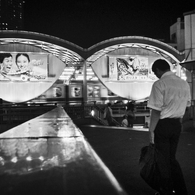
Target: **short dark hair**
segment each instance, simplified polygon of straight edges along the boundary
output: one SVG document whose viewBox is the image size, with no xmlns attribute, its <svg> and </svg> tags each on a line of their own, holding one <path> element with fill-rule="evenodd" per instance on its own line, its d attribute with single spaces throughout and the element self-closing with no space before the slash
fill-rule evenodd
<svg viewBox="0 0 195 195">
<path fill-rule="evenodd" d="M 18 53 L 16 56 L 16 64 L 17 66 L 17 61 L 18 57 L 23 56 L 25 56 L 28 60 L 29 63 L 30 61 L 30 59 L 28 54 L 26 53 Z"/>
<path fill-rule="evenodd" d="M 162 71 L 165 71 L 170 70 L 170 66 L 168 62 L 165 60 L 161 59 L 157 59 L 156 62 L 155 60 L 152 66 L 152 71 L 155 72 L 156 72 L 156 69 L 158 69 Z"/>
<path fill-rule="evenodd" d="M 107 106 L 110 107 L 111 105 L 110 101 L 108 104 L 107 102 Z"/>
<path fill-rule="evenodd" d="M 0 63 L 3 63 L 3 60 L 6 58 L 12 57 L 13 56 L 9 53 L 0 53 Z"/>
</svg>

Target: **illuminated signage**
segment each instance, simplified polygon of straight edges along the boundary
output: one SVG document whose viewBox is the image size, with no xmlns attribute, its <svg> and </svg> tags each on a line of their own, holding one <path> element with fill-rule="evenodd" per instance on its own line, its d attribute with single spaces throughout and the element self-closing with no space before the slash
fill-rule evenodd
<svg viewBox="0 0 195 195">
<path fill-rule="evenodd" d="M 64 85 L 62 84 L 58 84 L 56 85 L 55 85 L 51 88 L 41 95 L 41 98 L 45 97 L 44 98 L 44 99 L 57 98 L 65 98 L 65 94 Z"/>
<path fill-rule="evenodd" d="M 143 80 L 155 80 L 156 78 L 155 76 L 150 69 L 148 59 L 148 57 L 147 57 L 136 55 L 132 56 L 124 57 L 110 57 L 109 60 L 109 80 L 118 81 L 124 81 Z"/>
<path fill-rule="evenodd" d="M 100 97 L 100 89 L 101 91 L 100 86 L 94 85 L 87 85 L 87 95 L 89 98 L 92 97 L 90 98 L 94 97 L 92 98 Z"/>
<path fill-rule="evenodd" d="M 72 98 L 81 98 L 82 96 L 82 86 L 80 85 L 72 85 L 74 86 L 70 86 L 69 93 L 69 97 Z"/>
<path fill-rule="evenodd" d="M 43 94 L 50 88 L 63 72 L 65 65 L 62 61 L 55 56 L 49 53 L 37 52 L 8 52 L 9 48 L 4 52 L 0 52 L 0 98 L 6 101 L 10 102 L 14 102 L 16 103 L 28 101 L 34 98 L 36 98 Z M 54 93 L 55 92 L 54 96 L 59 97 L 63 96 L 59 88 L 54 89 Z M 19 45 L 17 50 L 21 51 L 21 45 Z"/>
<path fill-rule="evenodd" d="M 48 54 L 44 54 L 20 53 L 0 53 L 0 81 L 43 81 L 47 80 L 48 74 Z"/>
</svg>

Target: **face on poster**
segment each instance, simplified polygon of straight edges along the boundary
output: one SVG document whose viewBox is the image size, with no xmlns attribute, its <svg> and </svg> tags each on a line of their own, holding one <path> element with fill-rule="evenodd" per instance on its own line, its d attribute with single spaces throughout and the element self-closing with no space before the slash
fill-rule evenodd
<svg viewBox="0 0 195 195">
<path fill-rule="evenodd" d="M 100 97 L 100 86 L 94 86 L 93 91 L 93 96 L 96 97 Z"/>
<path fill-rule="evenodd" d="M 79 98 L 82 97 L 82 87 L 80 86 L 71 86 L 70 91 L 70 96 L 75 98 Z"/>
<path fill-rule="evenodd" d="M 143 56 L 135 55 L 136 56 L 120 57 L 113 57 L 109 58 L 109 79 L 112 80 L 124 81 L 141 80 L 147 80 L 150 78 L 148 77 L 149 67 L 148 58 Z"/>
<path fill-rule="evenodd" d="M 28 101 L 38 97 L 52 87 L 55 81 L 59 78 L 63 71 L 66 64 L 55 56 L 50 53 L 36 52 L 26 52 L 8 51 L 11 48 L 6 48 L 6 51 L 0 51 L 0 98 L 6 101 L 16 103 Z M 15 48 L 21 50 L 20 45 Z M 28 49 L 28 44 L 24 47 Z M 21 43 L 22 50 L 24 49 Z"/>
<path fill-rule="evenodd" d="M 36 54 L 25 52 L 27 53 L 17 53 L 13 52 L 11 53 L 0 53 L 0 81 L 13 81 L 11 82 L 18 81 L 46 81 L 48 77 L 48 54 Z"/>
<path fill-rule="evenodd" d="M 87 96 L 89 97 L 93 97 L 93 86 L 88 85 L 87 88 Z"/>
<path fill-rule="evenodd" d="M 62 84 L 58 84 L 60 85 L 57 85 L 53 87 L 46 91 L 43 95 L 45 95 L 45 98 L 64 98 L 65 97 L 65 93 L 64 86 Z"/>
<path fill-rule="evenodd" d="M 54 87 L 53 90 L 54 97 L 62 97 L 62 88 L 60 87 Z"/>
<path fill-rule="evenodd" d="M 100 86 L 90 85 L 88 85 L 87 88 L 87 96 L 90 97 L 100 97 Z"/>
</svg>

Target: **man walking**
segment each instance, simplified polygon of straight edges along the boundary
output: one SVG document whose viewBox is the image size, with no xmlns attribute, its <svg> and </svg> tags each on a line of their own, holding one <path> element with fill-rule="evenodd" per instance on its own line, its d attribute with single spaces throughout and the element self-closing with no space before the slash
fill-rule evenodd
<svg viewBox="0 0 195 195">
<path fill-rule="evenodd" d="M 151 109 L 151 115 L 149 131 L 150 135 L 150 143 L 155 144 L 156 149 L 160 151 L 163 155 L 166 161 L 169 172 L 169 176 L 166 178 L 162 178 L 162 189 L 159 193 L 162 195 L 172 195 L 174 190 L 176 195 L 187 195 L 187 191 L 185 183 L 181 169 L 179 164 L 176 158 L 176 152 L 178 144 L 181 131 L 181 119 L 185 113 L 186 107 L 189 106 L 191 101 L 190 88 L 187 82 L 183 80 L 174 73 L 170 71 L 170 67 L 167 61 L 162 59 L 158 59 L 153 63 L 152 70 L 159 79 L 153 85 L 152 89 L 147 106 Z"/>
<path fill-rule="evenodd" d="M 113 113 L 111 107 L 111 103 L 109 103 L 111 102 L 107 103 L 107 108 L 106 106 L 104 113 L 105 111 L 105 116 L 104 117 L 107 121 L 109 126 L 115 126 L 113 119 Z"/>
</svg>

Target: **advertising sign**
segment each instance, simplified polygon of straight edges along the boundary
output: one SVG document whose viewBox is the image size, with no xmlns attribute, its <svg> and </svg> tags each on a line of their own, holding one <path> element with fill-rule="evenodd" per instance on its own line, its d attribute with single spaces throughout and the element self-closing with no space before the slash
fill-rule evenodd
<svg viewBox="0 0 195 195">
<path fill-rule="evenodd" d="M 72 98 L 81 98 L 82 96 L 82 86 L 80 85 L 72 85 L 74 86 L 70 86 L 69 91 L 69 97 Z"/>
<path fill-rule="evenodd" d="M 10 53 L 0 53 L 0 81 L 43 81 L 47 80 L 48 74 L 48 57 L 47 59 L 48 54 L 43 54 L 23 53 L 17 53 L 14 52 Z"/>
<path fill-rule="evenodd" d="M 64 86 L 63 84 L 59 84 L 57 85 L 56 85 L 48 90 L 44 93 L 42 95 L 43 97 L 44 95 L 46 99 L 53 98 L 65 98 L 65 93 Z"/>
<path fill-rule="evenodd" d="M 17 52 L 17 48 L 19 51 L 23 50 L 23 44 L 15 46 L 14 44 L 16 52 L 10 51 L 9 50 L 10 45 L 8 45 L 4 52 L 2 50 L 0 53 L 0 98 L 6 101 L 16 103 L 28 101 L 38 97 L 47 91 L 61 75 L 64 69 L 65 65 L 62 61 L 55 56 L 49 53 L 37 52 L 27 52 L 25 51 L 21 52 Z M 56 97 L 60 96 L 60 90 L 56 88 Z M 28 51 L 28 45 L 25 45 L 24 49 L 25 47 Z M 32 47 L 29 48 L 32 50 Z M 33 49 L 36 50 L 36 48 Z"/>
<path fill-rule="evenodd" d="M 149 80 L 151 79 L 150 74 L 151 71 L 148 69 L 150 69 L 148 59 L 147 57 L 136 55 L 132 56 L 124 57 L 110 57 L 109 60 L 109 80 L 125 81 L 142 80 Z"/>
<path fill-rule="evenodd" d="M 100 97 L 100 86 L 94 85 L 87 85 L 87 95 L 89 98 L 92 97 Z"/>
<path fill-rule="evenodd" d="M 118 71 L 116 58 L 109 58 L 109 79 L 112 80 L 118 80 Z"/>
</svg>

